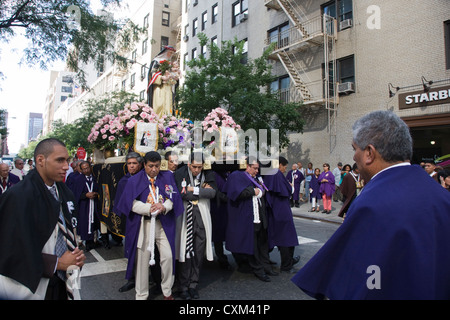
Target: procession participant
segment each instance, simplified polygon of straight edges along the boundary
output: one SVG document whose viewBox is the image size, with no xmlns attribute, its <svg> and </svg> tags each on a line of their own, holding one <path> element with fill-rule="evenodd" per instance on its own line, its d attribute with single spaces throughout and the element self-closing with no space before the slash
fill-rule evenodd
<svg viewBox="0 0 450 320">
<path fill-rule="evenodd" d="M 192 152 L 190 158 L 188 165 L 180 168 L 174 174 L 178 189 L 183 200 L 184 210 L 178 226 L 179 246 L 177 255 L 179 262 L 180 269 L 178 274 L 179 286 L 181 291 L 180 296 L 183 299 L 198 299 L 199 296 L 197 288 L 201 266 L 205 255 L 208 261 L 213 261 L 212 240 L 212 225 L 210 213 L 210 200 L 215 197 L 217 188 L 213 171 L 203 171 L 204 158 L 202 153 Z"/>
<path fill-rule="evenodd" d="M 174 277 L 176 217 L 181 214 L 183 210 L 180 196 L 176 189 L 176 183 L 171 173 L 160 171 L 161 157 L 157 152 L 152 151 L 145 154 L 144 159 L 144 169 L 129 178 L 124 190 L 115 206 L 116 211 L 120 214 L 127 216 L 127 229 L 125 249 L 128 259 L 126 278 L 129 279 L 136 272 L 136 300 L 146 300 L 149 295 L 149 286 L 148 281 L 149 265 L 155 265 L 154 249 L 157 244 L 160 255 L 161 275 L 161 289 L 166 300 L 173 300 L 172 289 Z M 134 268 L 136 263 L 136 270 Z"/>
<path fill-rule="evenodd" d="M 295 207 L 299 207 L 300 193 L 301 184 L 304 180 L 304 176 L 300 170 L 298 170 L 298 164 L 294 163 L 291 170 L 287 173 L 286 177 L 293 188 L 293 192 L 290 197 L 291 208 L 295 205 Z"/>
<path fill-rule="evenodd" d="M 67 175 L 67 177 L 65 181 L 66 185 L 73 191 L 73 184 L 77 177 L 78 178 L 81 174 L 82 176 L 81 170 L 79 166 L 81 162 L 81 160 L 75 160 L 71 165 L 74 171 Z"/>
<path fill-rule="evenodd" d="M 324 209 L 322 213 L 330 214 L 332 209 L 331 202 L 331 198 L 335 191 L 335 177 L 330 170 L 330 166 L 328 163 L 324 163 L 323 166 L 324 170 L 319 176 L 320 188 L 319 190 L 322 196 L 323 203 Z"/>
<path fill-rule="evenodd" d="M 211 200 L 211 209 L 212 231 L 212 240 L 214 244 L 214 251 L 218 259 L 218 262 L 221 267 L 225 269 L 230 269 L 231 265 L 229 264 L 227 256 L 224 253 L 224 241 L 226 240 L 227 218 L 227 205 L 228 199 L 224 191 L 226 180 L 230 172 L 225 171 L 221 172 L 215 171 L 215 180 L 217 185 L 216 196 L 215 200 Z"/>
<path fill-rule="evenodd" d="M 74 237 L 75 233 L 73 225 L 75 221 L 75 200 L 72 193 L 62 181 L 68 168 L 68 152 L 63 142 L 53 138 L 41 140 L 35 148 L 34 157 L 36 168 L 30 172 L 23 180 L 0 196 L 0 299 L 68 299 L 65 281 L 65 272 L 69 266 L 74 265 L 81 268 L 84 264 L 85 258 L 83 251 L 78 248 Z"/>
<path fill-rule="evenodd" d="M 389 111 L 375 111 L 364 116 L 353 124 L 353 137 L 354 159 L 365 182 L 364 188 L 360 194 L 353 202 L 343 223 L 310 261 L 291 280 L 309 295 L 318 299 L 377 299 L 384 300 L 399 299 L 404 300 L 417 299 L 446 300 L 450 299 L 450 258 L 450 198 L 446 190 L 434 182 L 421 167 L 409 164 L 412 157 L 412 140 L 408 126 L 396 115 Z"/>
<path fill-rule="evenodd" d="M 269 275 L 278 275 L 272 269 L 270 264 L 268 238 L 267 232 L 268 224 L 265 194 L 267 190 L 264 184 L 259 181 L 257 175 L 259 168 L 259 162 L 254 158 L 247 158 L 246 171 L 235 171 L 231 173 L 227 180 L 224 190 L 228 198 L 228 222 L 226 236 L 226 249 L 233 253 L 246 258 L 255 276 L 259 279 L 265 282 L 271 281 Z"/>
<path fill-rule="evenodd" d="M 11 171 L 11 173 L 17 176 L 22 181 L 25 175 L 24 168 L 24 163 L 23 159 L 19 158 L 16 158 L 14 161 L 14 167 Z"/>
<path fill-rule="evenodd" d="M 4 193 L 7 189 L 21 181 L 20 178 L 13 174 L 9 172 L 9 168 L 8 164 L 4 163 L 0 163 L 0 176 L 1 180 L 0 187 L 0 195 Z"/>
<path fill-rule="evenodd" d="M 114 202 L 116 204 L 124 190 L 129 178 L 137 173 L 142 170 L 143 164 L 143 158 L 139 153 L 135 152 L 129 152 L 125 159 L 126 163 L 127 171 L 126 175 L 121 178 L 117 186 Z M 135 269 L 130 275 L 126 274 L 127 283 L 120 288 L 118 292 L 125 292 L 130 290 L 135 287 Z M 130 236 L 129 234 L 127 238 L 129 228 L 125 227 L 125 242 Z M 129 251 L 124 249 L 124 254 L 125 258 L 129 258 Z M 117 213 L 119 216 L 127 218 L 130 216 Z M 125 225 L 126 226 L 130 223 L 127 221 Z M 116 212 L 115 208 L 113 208 L 113 212 Z M 130 261 L 127 262 L 130 263 Z"/>
<path fill-rule="evenodd" d="M 171 151 L 168 151 L 165 155 L 165 160 L 167 160 L 168 164 L 168 170 L 172 172 L 173 173 L 177 170 L 178 166 L 178 157 L 176 153 Z"/>
<path fill-rule="evenodd" d="M 78 233 L 80 237 L 85 242 L 86 252 L 96 247 L 97 235 L 97 230 L 99 230 L 98 205 L 99 193 L 99 187 L 92 174 L 92 169 L 90 164 L 87 161 L 81 160 L 79 166 L 81 173 L 74 180 L 72 186 L 72 190 L 78 205 Z"/>
<path fill-rule="evenodd" d="M 292 267 L 300 260 L 299 256 L 294 257 L 295 246 L 299 245 L 298 238 L 293 219 L 292 211 L 289 203 L 289 199 L 292 193 L 292 187 L 286 177 L 284 176 L 288 163 L 287 159 L 283 157 L 279 157 L 279 168 L 264 177 L 264 182 L 268 189 L 266 196 L 268 207 L 267 205 L 268 227 L 269 248 L 278 247 L 281 259 L 280 272 L 295 273 L 297 270 Z"/>
</svg>

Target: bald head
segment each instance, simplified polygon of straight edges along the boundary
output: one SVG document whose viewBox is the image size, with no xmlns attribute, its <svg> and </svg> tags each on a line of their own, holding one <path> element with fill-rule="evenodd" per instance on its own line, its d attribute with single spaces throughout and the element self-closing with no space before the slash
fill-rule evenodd
<svg viewBox="0 0 450 320">
<path fill-rule="evenodd" d="M 2 178 L 6 178 L 7 177 L 9 172 L 9 168 L 8 164 L 4 163 L 0 163 L 0 175 Z"/>
</svg>

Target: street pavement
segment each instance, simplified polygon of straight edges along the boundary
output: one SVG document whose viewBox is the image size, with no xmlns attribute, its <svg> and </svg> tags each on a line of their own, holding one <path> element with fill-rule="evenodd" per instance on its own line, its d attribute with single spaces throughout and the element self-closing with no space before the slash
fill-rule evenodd
<svg viewBox="0 0 450 320">
<path fill-rule="evenodd" d="M 271 282 L 266 283 L 259 280 L 250 272 L 244 272 L 238 270 L 231 253 L 225 250 L 232 269 L 222 269 L 216 261 L 210 262 L 205 260 L 202 267 L 199 286 L 200 301 L 213 300 L 313 300 L 290 281 L 295 273 L 281 273 L 277 276 L 271 277 Z M 114 240 L 110 239 L 111 249 L 100 247 L 86 253 L 87 259 L 81 274 L 81 299 L 86 300 L 135 300 L 135 289 L 125 292 L 119 292 L 118 289 L 125 284 L 125 273 L 127 261 L 123 256 L 123 247 L 115 245 Z M 310 203 L 301 203 L 299 208 L 292 208 L 296 228 L 300 245 L 296 246 L 294 255 L 301 256 L 300 262 L 294 267 L 298 270 L 316 253 L 342 223 L 342 218 L 337 216 L 341 206 L 342 202 L 333 202 L 331 214 L 308 212 L 310 208 Z M 278 272 L 280 263 L 280 257 L 277 247 L 270 254 L 270 258 L 275 264 L 273 269 Z M 150 296 L 150 300 L 162 300 L 162 294 Z M 176 284 L 174 290 L 174 296 L 177 300 Z"/>
</svg>

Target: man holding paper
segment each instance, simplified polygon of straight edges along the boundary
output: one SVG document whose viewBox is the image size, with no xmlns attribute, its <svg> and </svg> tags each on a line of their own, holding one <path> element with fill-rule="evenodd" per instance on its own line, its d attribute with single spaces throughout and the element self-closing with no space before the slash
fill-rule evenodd
<svg viewBox="0 0 450 320">
<path fill-rule="evenodd" d="M 157 152 L 152 151 L 145 154 L 144 159 L 144 170 L 130 177 L 122 194 L 115 207 L 118 212 L 128 217 L 127 222 L 127 229 L 132 228 L 126 233 L 131 236 L 127 238 L 125 251 L 129 252 L 127 272 L 133 272 L 136 262 L 136 300 L 146 300 L 149 295 L 148 274 L 150 265 L 154 264 L 154 249 L 156 244 L 160 253 L 160 259 L 162 279 L 161 288 L 165 299 L 173 301 L 172 290 L 174 279 L 176 217 L 183 213 L 183 205 L 174 180 L 172 173 L 160 171 L 161 157 Z"/>
</svg>

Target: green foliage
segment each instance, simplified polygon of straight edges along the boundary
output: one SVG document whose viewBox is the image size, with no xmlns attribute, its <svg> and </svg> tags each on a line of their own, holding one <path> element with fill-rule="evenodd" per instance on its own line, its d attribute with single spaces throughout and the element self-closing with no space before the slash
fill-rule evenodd
<svg viewBox="0 0 450 320">
<path fill-rule="evenodd" d="M 23 30 L 25 37 L 31 42 L 24 52 L 24 61 L 30 65 L 38 65 L 45 70 L 50 63 L 59 60 L 67 60 L 67 64 L 70 70 L 78 73 L 78 78 L 81 84 L 85 87 L 85 72 L 79 67 L 92 61 L 98 70 L 102 70 L 105 60 L 113 61 L 118 57 L 117 51 L 129 49 L 143 31 L 130 21 L 125 22 L 114 20 L 111 15 L 96 15 L 90 10 L 90 1 L 80 0 L 54 1 L 39 0 L 24 0 L 20 1 L 0 1 L 0 41 L 6 42 L 16 34 L 17 30 Z M 80 15 L 75 24 L 70 24 L 69 14 L 73 8 L 79 9 Z M 102 5 L 119 5 L 121 0 L 102 0 Z M 119 47 L 114 47 L 117 35 Z"/>
<path fill-rule="evenodd" d="M 183 116 L 193 120 L 202 120 L 214 108 L 221 107 L 227 110 L 229 114 L 243 130 L 254 129 L 279 129 L 281 147 L 286 147 L 289 143 L 288 132 L 302 132 L 304 122 L 301 116 L 301 103 L 283 103 L 276 94 L 270 91 L 269 87 L 274 78 L 271 73 L 271 68 L 267 61 L 271 48 L 265 51 L 261 57 L 250 61 L 244 53 L 244 43 L 236 40 L 232 41 L 222 42 L 221 48 L 213 44 L 207 44 L 208 50 L 207 57 L 201 56 L 187 63 L 191 70 L 187 72 L 185 84 L 178 92 L 179 107 Z M 199 34 L 200 46 L 206 45 L 209 41 L 204 34 Z"/>
</svg>

